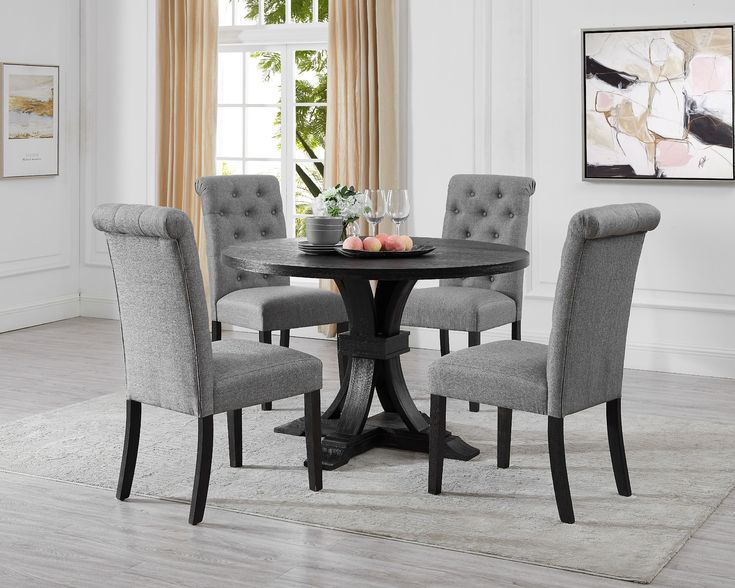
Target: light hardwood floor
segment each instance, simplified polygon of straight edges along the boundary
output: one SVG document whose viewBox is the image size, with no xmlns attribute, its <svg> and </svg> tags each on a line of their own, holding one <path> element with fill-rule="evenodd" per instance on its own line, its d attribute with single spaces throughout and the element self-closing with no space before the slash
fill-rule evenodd
<svg viewBox="0 0 735 588">
<path fill-rule="evenodd" d="M 160 500 L 135 498 L 120 504 L 109 491 L 0 471 L 0 586 L 281 586 L 286 587 L 403 586 L 525 586 L 529 587 L 626 586 L 623 582 L 503 560 L 351 534 L 208 508 L 204 524 L 195 528 L 186 524 L 187 505 Z M 123 389 L 124 381 L 119 326 L 115 321 L 74 319 L 0 335 L 0 424 Z M 687 415 L 691 418 L 730 422 L 735 414 L 735 381 L 637 371 L 625 372 L 625 412 Z M 654 581 L 654 586 L 735 586 L 735 494 L 731 494 Z M 325 364 L 325 391 L 333 390 L 337 379 L 334 342 L 293 338 L 293 347 L 319 356 Z M 414 389 L 422 389 L 426 367 L 439 353 L 416 349 L 403 358 L 407 380 Z"/>
</svg>

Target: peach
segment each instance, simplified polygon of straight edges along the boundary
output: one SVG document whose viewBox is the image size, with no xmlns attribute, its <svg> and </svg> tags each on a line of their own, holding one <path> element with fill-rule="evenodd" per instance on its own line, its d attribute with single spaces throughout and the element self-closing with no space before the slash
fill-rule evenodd
<svg viewBox="0 0 735 588">
<path fill-rule="evenodd" d="M 356 236 L 350 236 L 344 240 L 342 245 L 343 249 L 352 250 L 363 250 L 363 243 L 361 239 Z"/>
<path fill-rule="evenodd" d="M 401 237 L 395 235 L 391 235 L 386 239 L 385 244 L 385 249 L 388 251 L 404 251 L 405 247 Z"/>
<path fill-rule="evenodd" d="M 385 243 L 389 236 L 390 235 L 383 233 L 379 233 L 376 237 L 380 242 L 383 249 L 385 249 Z"/>
<path fill-rule="evenodd" d="M 365 251 L 374 252 L 379 252 L 382 248 L 382 244 L 378 238 L 370 236 L 364 239 L 363 243 L 363 247 Z"/>
<path fill-rule="evenodd" d="M 400 237 L 400 238 L 404 246 L 404 250 L 407 251 L 411 251 L 413 247 L 413 241 L 410 236 L 404 235 Z"/>
</svg>

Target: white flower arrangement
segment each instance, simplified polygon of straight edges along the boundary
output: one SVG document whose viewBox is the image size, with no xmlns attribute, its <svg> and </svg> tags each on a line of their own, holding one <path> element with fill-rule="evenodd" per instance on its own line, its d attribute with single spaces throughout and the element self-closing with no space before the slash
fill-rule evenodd
<svg viewBox="0 0 735 588">
<path fill-rule="evenodd" d="M 342 186 L 338 184 L 335 187 L 324 190 L 319 196 L 315 197 L 314 202 L 312 207 L 314 215 L 323 216 L 342 217 L 345 223 L 348 224 L 357 220 L 366 212 L 369 211 L 364 193 L 357 192 L 353 186 Z"/>
</svg>

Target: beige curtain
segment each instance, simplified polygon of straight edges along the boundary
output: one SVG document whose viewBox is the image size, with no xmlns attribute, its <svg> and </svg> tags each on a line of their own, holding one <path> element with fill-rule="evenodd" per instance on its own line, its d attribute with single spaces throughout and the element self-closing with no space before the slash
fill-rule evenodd
<svg viewBox="0 0 735 588">
<path fill-rule="evenodd" d="M 218 31 L 217 0 L 158 0 L 158 109 L 159 131 L 158 200 L 160 205 L 178 208 L 187 213 L 192 221 L 199 248 L 200 262 L 205 278 L 203 283 L 208 284 L 200 202 L 194 190 L 194 183 L 199 176 L 215 174 L 217 75 L 217 37 Z"/>
<path fill-rule="evenodd" d="M 353 185 L 358 188 L 401 188 L 398 119 L 398 88 L 395 19 L 395 0 L 329 0 L 327 153 L 325 185 L 332 186 L 336 184 Z M 337 290 L 332 280 L 323 280 L 320 287 Z M 335 325 L 322 327 L 322 332 L 330 336 L 335 334 Z M 391 223 L 387 222 L 380 227 L 387 232 Z"/>
</svg>

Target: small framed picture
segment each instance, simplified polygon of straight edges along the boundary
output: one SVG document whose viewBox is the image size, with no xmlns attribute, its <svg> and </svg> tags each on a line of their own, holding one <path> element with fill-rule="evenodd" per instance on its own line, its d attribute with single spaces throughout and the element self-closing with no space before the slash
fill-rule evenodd
<svg viewBox="0 0 735 588">
<path fill-rule="evenodd" d="M 733 117 L 733 24 L 658 28 L 582 30 L 584 90 L 584 180 L 735 180 Z"/>
<path fill-rule="evenodd" d="M 59 143 L 59 66 L 48 66 L 4 63 L 0 65 L 0 98 L 2 109 L 0 128 L 2 134 L 0 168 L 0 173 L 3 178 L 58 175 Z"/>
</svg>

